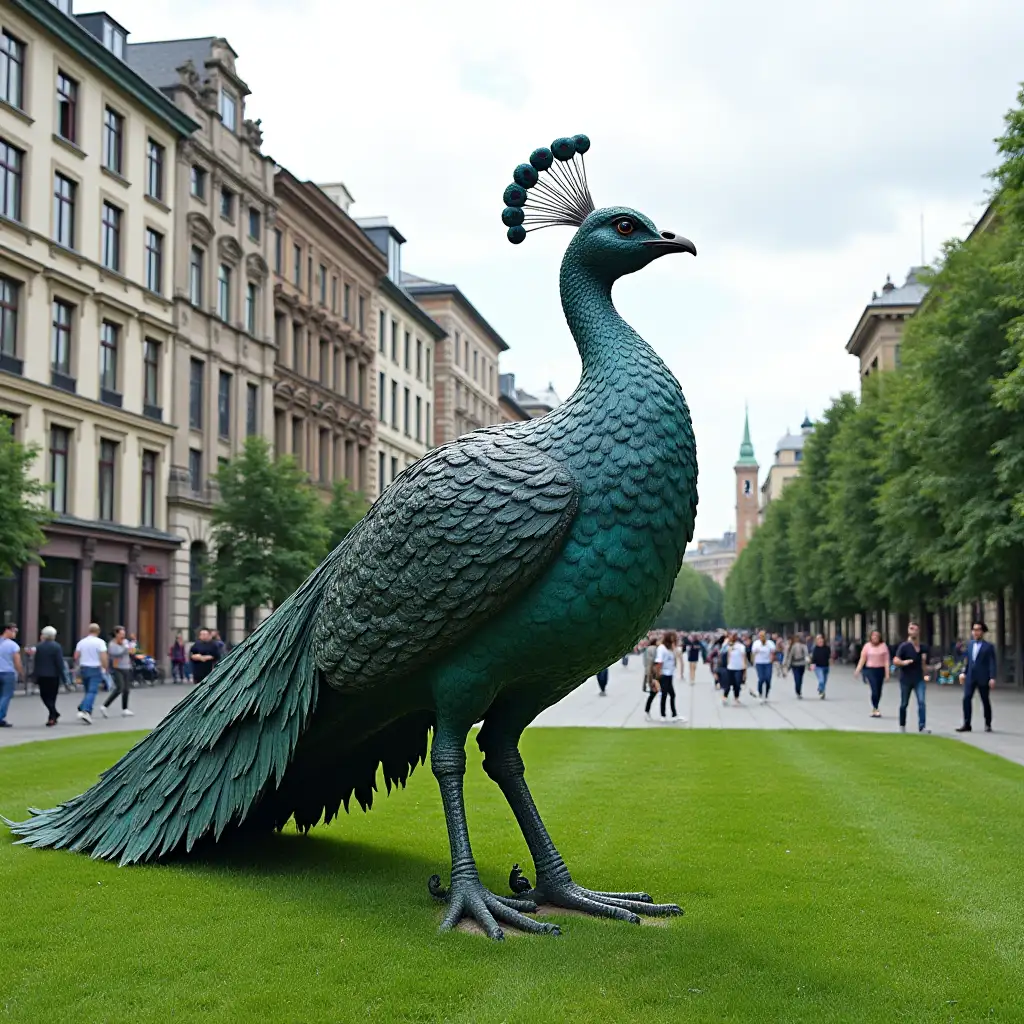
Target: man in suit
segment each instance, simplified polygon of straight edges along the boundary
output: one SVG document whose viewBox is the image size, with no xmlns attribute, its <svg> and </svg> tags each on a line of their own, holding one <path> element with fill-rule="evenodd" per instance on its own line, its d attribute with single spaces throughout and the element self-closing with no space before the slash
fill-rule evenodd
<svg viewBox="0 0 1024 1024">
<path fill-rule="evenodd" d="M 963 701 L 963 724 L 955 731 L 960 732 L 972 732 L 971 722 L 973 694 L 977 691 L 983 706 L 986 732 L 992 732 L 992 716 L 989 692 L 995 685 L 997 670 L 996 652 L 994 646 L 983 638 L 987 628 L 983 622 L 975 622 L 972 627 L 972 638 L 967 647 L 967 660 L 965 670 L 959 677 L 960 683 L 965 686 Z"/>
</svg>

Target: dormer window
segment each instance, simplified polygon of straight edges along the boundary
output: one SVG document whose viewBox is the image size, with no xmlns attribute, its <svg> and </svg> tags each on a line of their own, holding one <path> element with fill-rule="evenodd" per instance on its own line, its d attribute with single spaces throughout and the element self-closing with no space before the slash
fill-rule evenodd
<svg viewBox="0 0 1024 1024">
<path fill-rule="evenodd" d="M 51 3 L 64 13 L 68 15 L 72 15 L 72 0 L 51 0 Z"/>
<path fill-rule="evenodd" d="M 126 40 L 124 31 L 107 20 L 103 26 L 103 44 L 109 51 L 122 60 L 124 59 L 125 45 Z"/>
<path fill-rule="evenodd" d="M 237 129 L 237 101 L 233 94 L 223 88 L 220 92 L 220 115 L 225 128 L 233 132 Z"/>
</svg>

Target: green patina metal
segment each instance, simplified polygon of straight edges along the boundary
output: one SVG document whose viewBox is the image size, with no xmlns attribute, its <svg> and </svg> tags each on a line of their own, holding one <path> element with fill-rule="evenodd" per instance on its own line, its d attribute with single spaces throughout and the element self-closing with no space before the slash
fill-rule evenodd
<svg viewBox="0 0 1024 1024">
<path fill-rule="evenodd" d="M 751 440 L 749 426 L 749 412 L 745 410 L 744 433 L 739 452 L 739 457 L 736 463 L 737 466 L 758 466 Z"/>
<path fill-rule="evenodd" d="M 544 418 L 480 429 L 432 451 L 398 477 L 339 546 L 305 583 L 154 730 L 83 795 L 11 827 L 27 845 L 74 849 L 126 864 L 158 859 L 240 831 L 280 828 L 292 819 L 301 831 L 332 818 L 354 798 L 365 810 L 371 806 L 379 771 L 389 791 L 426 758 L 431 729 L 430 763 L 441 790 L 452 849 L 451 886 L 430 879 L 430 892 L 447 903 L 443 929 L 471 916 L 495 939 L 504 923 L 535 933 L 558 929 L 525 916 L 543 902 L 636 923 L 639 914 L 678 914 L 674 904 L 655 905 L 645 892 L 597 892 L 574 882 L 541 821 L 525 781 L 517 744 L 524 729 L 542 711 L 617 658 L 646 630 L 669 596 L 696 518 L 697 464 L 689 412 L 678 382 L 652 348 L 619 316 L 611 300 L 612 284 L 667 252 L 695 252 L 689 241 L 659 230 L 644 215 L 624 207 L 592 210 L 576 208 L 578 227 L 561 264 L 562 307 L 582 360 L 582 381 L 569 399 Z M 513 897 L 496 896 L 481 885 L 471 851 L 462 792 L 468 731 L 480 721 L 485 770 L 503 790 L 534 860 L 536 885 L 512 872 Z"/>
</svg>

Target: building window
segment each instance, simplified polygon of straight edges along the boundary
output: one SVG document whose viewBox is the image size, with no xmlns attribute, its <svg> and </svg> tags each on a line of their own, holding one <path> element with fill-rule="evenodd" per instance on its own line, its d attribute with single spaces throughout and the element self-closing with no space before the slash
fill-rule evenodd
<svg viewBox="0 0 1024 1024">
<path fill-rule="evenodd" d="M 303 454 L 305 427 L 303 420 L 295 416 L 292 421 L 292 453 L 300 467 L 303 465 Z"/>
<path fill-rule="evenodd" d="M 54 241 L 72 250 L 75 245 L 75 212 L 76 184 L 70 179 L 57 172 L 54 181 Z"/>
<path fill-rule="evenodd" d="M 300 287 L 301 281 L 301 247 L 297 244 L 293 244 L 293 283 L 296 287 Z"/>
<path fill-rule="evenodd" d="M 292 327 L 292 369 L 299 374 L 303 373 L 303 338 L 301 325 L 297 322 L 293 322 Z"/>
<path fill-rule="evenodd" d="M 431 383 L 432 355 L 432 350 L 430 346 L 427 346 L 425 353 L 425 380 L 428 385 Z"/>
<path fill-rule="evenodd" d="M 345 283 L 343 287 L 343 305 L 342 312 L 344 322 L 349 322 L 350 318 L 350 311 L 351 289 L 349 284 Z"/>
<path fill-rule="evenodd" d="M 221 438 L 230 439 L 231 435 L 231 395 L 232 375 L 222 370 L 219 372 L 218 387 L 218 433 Z"/>
<path fill-rule="evenodd" d="M 367 371 L 365 365 L 359 363 L 357 384 L 358 386 L 358 405 L 363 408 L 367 408 Z"/>
<path fill-rule="evenodd" d="M 119 208 L 108 202 L 104 202 L 102 207 L 101 240 L 101 262 L 104 267 L 119 273 L 121 268 L 120 251 L 121 220 L 122 212 Z"/>
<path fill-rule="evenodd" d="M 257 327 L 257 314 L 259 290 L 255 282 L 247 282 L 245 306 L 245 326 L 248 333 L 255 335 Z"/>
<path fill-rule="evenodd" d="M 416 376 L 417 380 L 422 380 L 423 345 L 421 340 L 417 338 L 416 341 Z"/>
<path fill-rule="evenodd" d="M 464 348 L 463 352 L 464 358 L 463 366 L 468 374 L 470 368 L 469 357 L 469 343 L 468 339 L 464 341 Z"/>
<path fill-rule="evenodd" d="M 257 241 L 260 239 L 261 229 L 261 218 L 260 211 L 254 207 L 249 207 L 248 214 L 248 234 L 250 239 Z"/>
<path fill-rule="evenodd" d="M 327 302 L 327 271 L 325 265 L 319 264 L 319 302 L 321 306 L 326 306 Z"/>
<path fill-rule="evenodd" d="M 386 423 L 386 378 L 384 372 L 379 372 L 379 420 Z"/>
<path fill-rule="evenodd" d="M 392 483 L 393 483 L 398 474 L 398 457 L 392 456 L 390 460 L 391 466 L 390 478 Z"/>
<path fill-rule="evenodd" d="M 103 132 L 103 164 L 106 169 L 118 175 L 123 175 L 123 150 L 124 118 L 109 106 L 104 109 Z"/>
<path fill-rule="evenodd" d="M 0 355 L 12 358 L 16 357 L 17 351 L 18 323 L 20 291 L 20 286 L 16 281 L 0 275 Z"/>
<path fill-rule="evenodd" d="M 312 295 L 314 283 L 313 272 L 313 261 L 312 250 L 310 250 L 310 254 L 307 259 L 306 290 L 308 294 Z"/>
<path fill-rule="evenodd" d="M 197 449 L 189 449 L 189 483 L 190 489 L 193 493 L 197 494 L 201 493 L 203 480 L 202 469 L 202 452 Z"/>
<path fill-rule="evenodd" d="M 361 294 L 358 298 L 358 304 L 357 308 L 358 314 L 358 330 L 361 334 L 365 333 L 365 297 Z"/>
<path fill-rule="evenodd" d="M 328 429 L 320 429 L 319 434 L 318 457 L 319 480 L 325 483 L 329 481 L 330 477 L 329 467 L 330 463 L 330 435 Z"/>
<path fill-rule="evenodd" d="M 22 192 L 23 152 L 0 138 L 0 215 L 15 221 L 21 221 Z"/>
<path fill-rule="evenodd" d="M 398 362 L 398 322 L 394 318 L 391 322 L 391 359 L 396 365 Z"/>
<path fill-rule="evenodd" d="M 274 253 L 273 257 L 274 263 L 274 272 L 280 276 L 283 272 L 283 237 L 282 232 L 278 229 L 274 229 Z"/>
<path fill-rule="evenodd" d="M 398 430 L 399 426 L 398 393 L 398 383 L 392 380 L 390 397 L 391 403 L 391 425 L 393 429 Z"/>
<path fill-rule="evenodd" d="M 156 476 L 157 454 L 151 451 L 144 450 L 142 454 L 141 521 L 141 525 L 145 527 L 155 527 L 156 496 Z"/>
<path fill-rule="evenodd" d="M 386 354 L 386 315 L 384 310 L 379 311 L 378 340 L 378 349 L 381 354 Z"/>
<path fill-rule="evenodd" d="M 103 44 L 109 51 L 122 60 L 124 59 L 125 37 L 125 33 L 109 21 L 105 21 L 103 27 Z"/>
<path fill-rule="evenodd" d="M 354 399 L 353 382 L 353 372 L 354 360 L 351 356 L 346 356 L 344 362 L 344 396 L 350 399 Z"/>
<path fill-rule="evenodd" d="M 116 393 L 118 389 L 118 356 L 120 327 L 104 319 L 101 324 L 100 331 L 100 383 L 101 389 Z"/>
<path fill-rule="evenodd" d="M 409 437 L 411 432 L 410 413 L 410 389 L 405 386 L 403 397 L 403 427 L 405 435 Z"/>
<path fill-rule="evenodd" d="M 201 308 L 203 301 L 204 259 L 204 251 L 194 245 L 191 249 L 189 271 L 189 297 L 191 304 Z"/>
<path fill-rule="evenodd" d="M 50 430 L 49 461 L 50 465 L 49 483 L 53 486 L 50 495 L 50 506 L 52 511 L 59 514 L 68 513 L 68 486 L 70 431 L 66 428 L 54 426 Z"/>
<path fill-rule="evenodd" d="M 342 359 L 340 347 L 333 347 L 332 382 L 332 386 L 335 393 L 341 394 L 341 373 Z"/>
<path fill-rule="evenodd" d="M 226 322 L 230 320 L 231 308 L 230 298 L 231 294 L 231 268 L 225 264 L 220 264 L 218 274 L 218 295 L 217 312 L 219 317 Z"/>
<path fill-rule="evenodd" d="M 235 195 L 228 187 L 222 187 L 220 194 L 220 213 L 221 217 L 230 221 L 234 221 L 234 207 Z"/>
<path fill-rule="evenodd" d="M 331 312 L 337 316 L 338 311 L 338 277 L 332 274 L 331 281 Z"/>
<path fill-rule="evenodd" d="M 144 342 L 144 405 L 154 407 L 160 407 L 159 380 L 160 356 L 160 342 L 147 338 Z"/>
<path fill-rule="evenodd" d="M 164 147 L 149 137 L 147 141 L 147 182 L 146 187 L 147 195 L 157 200 L 162 200 L 164 193 L 164 158 L 165 152 Z"/>
<path fill-rule="evenodd" d="M 0 99 L 18 109 L 23 108 L 23 92 L 25 45 L 5 30 L 0 35 Z"/>
<path fill-rule="evenodd" d="M 98 471 L 98 495 L 99 499 L 98 518 L 105 521 L 113 521 L 115 509 L 115 479 L 117 448 L 116 442 L 104 439 L 100 443 L 100 453 Z"/>
<path fill-rule="evenodd" d="M 419 443 L 422 439 L 422 399 L 418 395 L 415 400 L 415 440 Z"/>
<path fill-rule="evenodd" d="M 201 200 L 205 201 L 206 195 L 207 171 L 203 168 L 197 165 L 192 165 L 190 173 L 190 192 L 192 196 Z"/>
<path fill-rule="evenodd" d="M 51 369 L 55 372 L 71 377 L 71 346 L 72 324 L 74 309 L 72 305 L 58 299 L 53 301 L 51 347 Z"/>
<path fill-rule="evenodd" d="M 146 285 L 149 290 L 158 294 L 162 293 L 162 271 L 163 235 L 147 227 L 145 235 Z"/>
<path fill-rule="evenodd" d="M 190 363 L 189 394 L 189 424 L 192 429 L 201 430 L 203 425 L 204 389 L 204 381 L 205 365 L 201 360 L 191 359 Z"/>
<path fill-rule="evenodd" d="M 411 334 L 407 330 L 404 334 L 404 368 L 407 372 L 411 370 Z"/>
<path fill-rule="evenodd" d="M 478 352 L 475 348 L 473 351 L 473 377 L 474 381 L 478 381 Z"/>
<path fill-rule="evenodd" d="M 320 339 L 319 344 L 319 354 L 318 377 L 319 382 L 324 385 L 328 385 L 329 381 L 330 348 L 328 343 L 325 339 Z"/>
<path fill-rule="evenodd" d="M 382 492 L 386 485 L 386 477 L 385 473 L 386 465 L 386 457 L 384 452 L 379 452 L 378 468 L 379 482 L 378 491 Z"/>
<path fill-rule="evenodd" d="M 425 440 L 428 447 L 432 442 L 432 430 L 431 407 L 431 403 L 427 402 L 425 406 Z"/>
<path fill-rule="evenodd" d="M 258 404 L 259 390 L 258 385 L 252 383 L 248 383 L 246 397 L 246 436 L 255 436 L 258 432 Z"/>
<path fill-rule="evenodd" d="M 237 129 L 237 101 L 233 94 L 226 90 L 221 89 L 220 94 L 220 115 L 225 128 L 233 132 Z"/>
<path fill-rule="evenodd" d="M 61 71 L 58 71 L 56 84 L 57 102 L 57 134 L 64 139 L 72 143 L 76 143 L 77 127 L 77 105 L 78 83 Z"/>
</svg>

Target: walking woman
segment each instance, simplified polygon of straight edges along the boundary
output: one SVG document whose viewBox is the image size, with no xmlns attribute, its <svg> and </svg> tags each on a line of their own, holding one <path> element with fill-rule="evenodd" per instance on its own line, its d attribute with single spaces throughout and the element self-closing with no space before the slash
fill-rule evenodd
<svg viewBox="0 0 1024 1024">
<path fill-rule="evenodd" d="M 792 669 L 793 675 L 795 692 L 798 699 L 802 699 L 802 688 L 804 675 L 809 654 L 807 645 L 804 641 L 802 634 L 796 633 L 787 646 L 783 666 L 783 676 Z"/>
<path fill-rule="evenodd" d="M 128 708 L 131 675 L 132 671 L 131 648 L 126 638 L 126 632 L 123 626 L 116 626 L 114 632 L 113 638 L 107 646 L 107 651 L 110 662 L 112 676 L 116 687 L 110 694 L 100 709 L 104 718 L 109 717 L 107 709 L 120 695 L 122 702 L 122 717 L 128 717 L 135 714 Z"/>
<path fill-rule="evenodd" d="M 811 652 L 811 663 L 817 678 L 819 699 L 824 699 L 831 661 L 831 651 L 823 634 L 818 633 L 815 639 L 815 644 Z"/>
<path fill-rule="evenodd" d="M 721 658 L 725 664 L 727 672 L 722 690 L 722 697 L 723 705 L 728 703 L 730 689 L 732 690 L 735 704 L 740 705 L 740 693 L 748 663 L 746 646 L 738 637 L 734 630 L 722 647 Z"/>
<path fill-rule="evenodd" d="M 673 679 L 677 661 L 677 635 L 673 630 L 667 630 L 655 654 L 654 676 L 661 694 L 661 718 L 666 718 L 666 702 L 670 699 L 672 720 L 678 720 Z M 653 688 L 645 707 L 646 718 L 651 719 L 650 711 L 655 695 Z"/>
<path fill-rule="evenodd" d="M 46 626 L 41 631 L 41 641 L 36 648 L 34 661 L 36 681 L 41 699 L 47 709 L 48 715 L 46 726 L 51 727 L 55 726 L 60 715 L 56 707 L 56 700 L 60 685 L 67 672 L 62 648 L 56 641 L 57 630 L 51 626 Z"/>
<path fill-rule="evenodd" d="M 872 708 L 871 717 L 880 718 L 881 714 L 879 707 L 883 684 L 889 679 L 890 652 L 887 644 L 883 643 L 880 631 L 876 629 L 871 632 L 869 642 L 862 648 L 854 675 L 863 675 L 869 684 Z"/>
<path fill-rule="evenodd" d="M 691 685 L 695 685 L 695 679 L 698 662 L 704 650 L 703 645 L 699 638 L 695 635 L 691 634 L 688 644 L 687 653 L 687 657 L 689 672 L 689 681 Z"/>
</svg>

